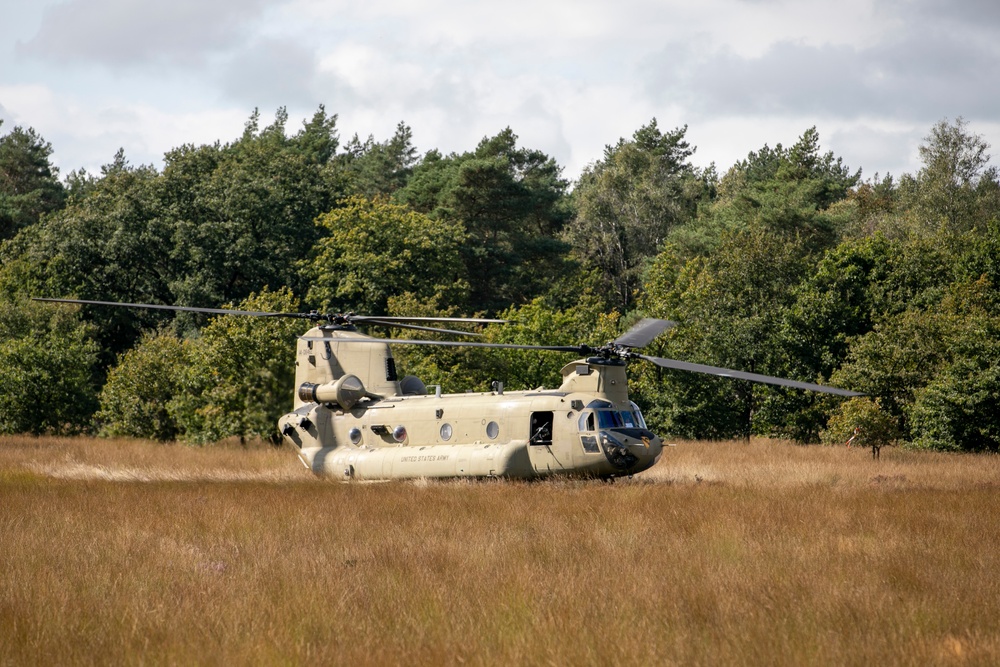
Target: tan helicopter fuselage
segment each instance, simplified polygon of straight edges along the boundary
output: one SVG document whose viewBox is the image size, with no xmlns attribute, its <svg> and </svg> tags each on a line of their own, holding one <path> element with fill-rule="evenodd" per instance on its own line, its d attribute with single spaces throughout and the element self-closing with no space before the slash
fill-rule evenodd
<svg viewBox="0 0 1000 667">
<path fill-rule="evenodd" d="M 297 348 L 295 409 L 281 418 L 278 426 L 285 440 L 294 447 L 303 463 L 317 474 L 359 480 L 460 477 L 491 477 L 528 478 L 561 475 L 609 477 L 635 474 L 652 466 L 662 451 L 661 440 L 645 428 L 639 409 L 628 399 L 624 361 L 595 358 L 575 361 L 562 368 L 563 382 L 559 389 L 506 392 L 499 386 L 487 393 L 442 394 L 439 387 L 428 393 L 421 381 L 411 377 L 397 379 L 390 347 L 382 342 L 364 342 L 368 337 L 346 328 L 316 327 L 299 340 Z"/>
</svg>

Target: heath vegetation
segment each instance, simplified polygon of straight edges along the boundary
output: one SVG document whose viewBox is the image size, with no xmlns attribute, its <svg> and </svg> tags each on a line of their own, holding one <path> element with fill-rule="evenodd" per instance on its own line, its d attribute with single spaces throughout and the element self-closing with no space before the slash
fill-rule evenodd
<svg viewBox="0 0 1000 667">
<path fill-rule="evenodd" d="M 649 473 L 617 481 L 339 483 L 315 478 L 286 450 L 231 441 L 201 449 L 128 440 L 18 437 L 0 439 L 0 664 L 774 664 L 996 664 L 1000 659 L 1000 460 L 994 455 L 914 452 L 888 447 L 876 463 L 867 449 L 798 445 L 776 441 L 677 443 Z"/>
</svg>

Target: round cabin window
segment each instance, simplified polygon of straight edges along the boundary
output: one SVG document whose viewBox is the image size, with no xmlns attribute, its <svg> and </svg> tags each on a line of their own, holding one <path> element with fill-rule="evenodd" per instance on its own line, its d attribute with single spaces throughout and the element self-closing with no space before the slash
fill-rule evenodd
<svg viewBox="0 0 1000 667">
<path fill-rule="evenodd" d="M 450 440 L 453 434 L 453 428 L 451 424 L 445 422 L 440 428 L 440 436 L 442 440 L 446 441 Z"/>
<path fill-rule="evenodd" d="M 491 439 L 496 439 L 499 434 L 499 427 L 498 423 L 494 421 L 490 421 L 487 425 L 486 430 L 487 436 Z"/>
</svg>

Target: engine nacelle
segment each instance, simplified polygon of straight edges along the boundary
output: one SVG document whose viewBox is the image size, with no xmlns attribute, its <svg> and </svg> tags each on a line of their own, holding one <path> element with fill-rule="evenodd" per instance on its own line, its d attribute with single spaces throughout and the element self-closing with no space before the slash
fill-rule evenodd
<svg viewBox="0 0 1000 667">
<path fill-rule="evenodd" d="M 335 403 L 345 410 L 350 410 L 359 400 L 367 395 L 364 385 L 358 376 L 348 374 L 331 383 L 317 384 L 306 382 L 301 384 L 298 390 L 298 395 L 301 400 L 307 403 Z"/>
</svg>

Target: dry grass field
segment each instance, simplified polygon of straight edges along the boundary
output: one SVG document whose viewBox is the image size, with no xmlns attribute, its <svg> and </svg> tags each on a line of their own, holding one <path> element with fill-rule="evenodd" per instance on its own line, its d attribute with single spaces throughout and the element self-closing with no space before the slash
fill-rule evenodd
<svg viewBox="0 0 1000 667">
<path fill-rule="evenodd" d="M 875 463 L 867 450 L 792 445 L 778 442 L 678 444 L 648 473 L 612 484 L 591 481 L 344 484 L 316 479 L 286 450 L 234 445 L 200 449 L 127 440 L 0 438 L 0 664 L 514 664 L 853 665 L 1000 664 L 1000 457 L 921 454 L 887 448 Z"/>
</svg>

